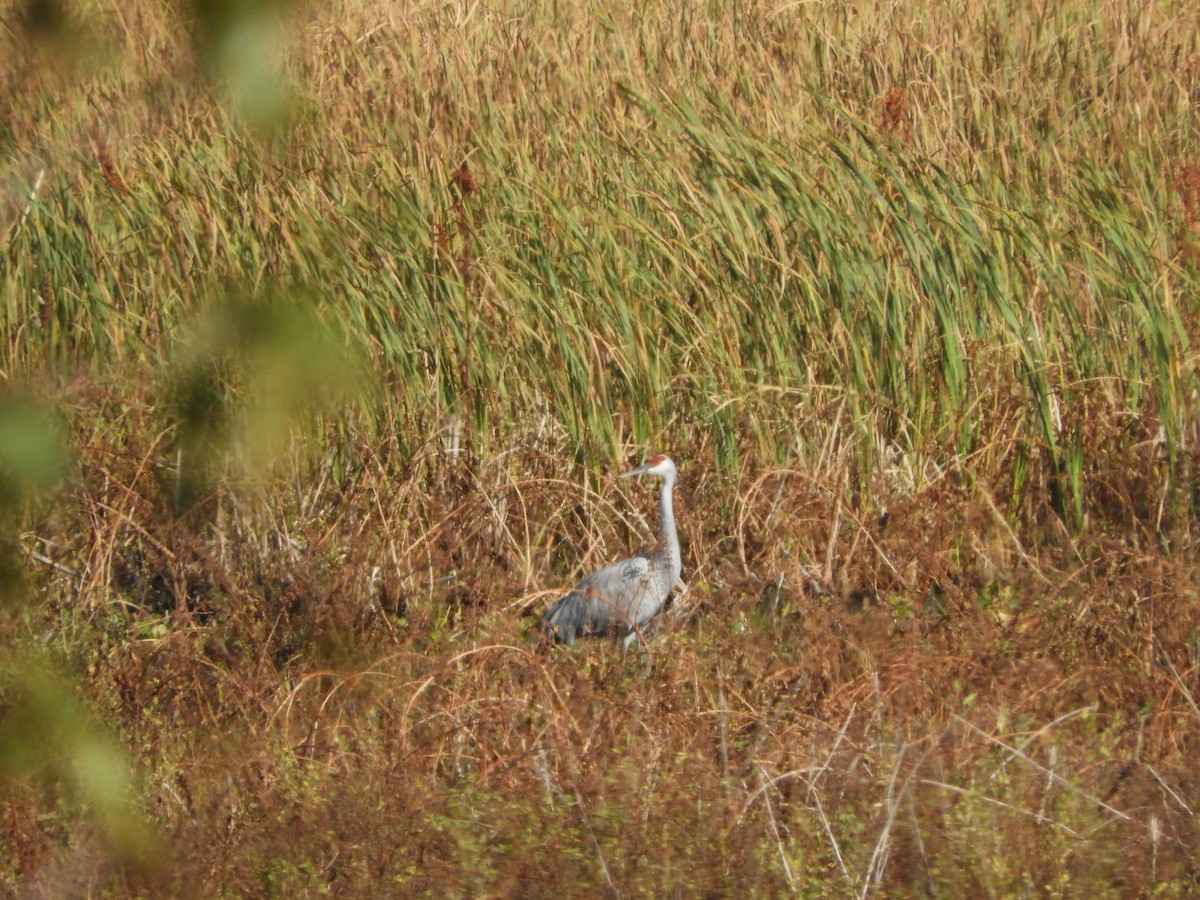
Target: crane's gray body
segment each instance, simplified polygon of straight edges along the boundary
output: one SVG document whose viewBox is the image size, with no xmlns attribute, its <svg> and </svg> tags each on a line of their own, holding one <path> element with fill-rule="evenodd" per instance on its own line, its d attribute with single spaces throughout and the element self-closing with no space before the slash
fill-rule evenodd
<svg viewBox="0 0 1200 900">
<path fill-rule="evenodd" d="M 602 634 L 618 630 L 626 634 L 624 645 L 627 649 L 639 636 L 643 627 L 660 610 L 680 576 L 682 568 L 680 548 L 673 515 L 672 494 L 676 470 L 670 459 L 660 456 L 621 477 L 645 473 L 664 478 L 660 506 L 659 539 L 655 546 L 621 562 L 606 567 L 585 577 L 546 613 L 543 628 L 556 641 L 572 645 L 576 637 Z"/>
</svg>

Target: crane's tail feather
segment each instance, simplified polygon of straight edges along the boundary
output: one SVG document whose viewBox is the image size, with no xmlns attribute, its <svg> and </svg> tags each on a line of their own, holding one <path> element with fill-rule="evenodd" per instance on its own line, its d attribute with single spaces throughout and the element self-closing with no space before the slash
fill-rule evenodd
<svg viewBox="0 0 1200 900">
<path fill-rule="evenodd" d="M 597 596 L 589 596 L 578 590 L 573 590 L 558 601 L 545 615 L 543 622 L 543 632 L 556 642 L 572 645 L 577 637 L 602 634 L 616 624 L 627 625 L 627 616 L 607 599 Z"/>
<path fill-rule="evenodd" d="M 573 645 L 575 638 L 584 632 L 588 611 L 588 601 L 582 594 L 572 591 L 560 599 L 546 614 L 543 621 L 543 632 L 555 642 Z"/>
</svg>

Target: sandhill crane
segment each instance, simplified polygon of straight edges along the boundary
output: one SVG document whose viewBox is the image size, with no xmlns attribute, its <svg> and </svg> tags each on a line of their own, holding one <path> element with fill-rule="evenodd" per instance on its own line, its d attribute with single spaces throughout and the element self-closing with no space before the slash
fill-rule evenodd
<svg viewBox="0 0 1200 900">
<path fill-rule="evenodd" d="M 624 478 L 642 474 L 663 478 L 660 500 L 659 539 L 654 545 L 621 562 L 606 567 L 583 578 L 570 593 L 560 599 L 544 616 L 543 629 L 553 640 L 571 645 L 578 636 L 602 634 L 612 629 L 625 629 L 624 649 L 628 649 L 634 640 L 639 638 L 641 629 L 662 607 L 681 573 L 681 553 L 673 514 L 672 493 L 677 471 L 672 459 L 659 454 L 637 468 L 620 476 Z"/>
</svg>

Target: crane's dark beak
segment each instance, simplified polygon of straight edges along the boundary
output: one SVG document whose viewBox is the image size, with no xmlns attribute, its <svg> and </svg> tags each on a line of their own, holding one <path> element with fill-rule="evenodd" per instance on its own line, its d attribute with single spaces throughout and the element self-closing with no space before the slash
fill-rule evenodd
<svg viewBox="0 0 1200 900">
<path fill-rule="evenodd" d="M 619 476 L 621 478 L 626 478 L 644 474 L 650 469 L 650 465 L 645 463 L 640 466 L 628 472 L 624 473 Z"/>
</svg>

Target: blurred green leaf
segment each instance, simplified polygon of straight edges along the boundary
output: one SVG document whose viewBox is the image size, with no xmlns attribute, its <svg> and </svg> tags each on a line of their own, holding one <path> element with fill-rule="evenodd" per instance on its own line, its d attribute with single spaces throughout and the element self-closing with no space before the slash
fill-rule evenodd
<svg viewBox="0 0 1200 900">
<path fill-rule="evenodd" d="M 70 683 L 40 661 L 20 657 L 10 662 L 5 685 L 0 694 L 0 776 L 7 780 L 27 783 L 46 795 L 58 795 L 72 813 L 89 817 L 99 830 L 109 850 L 121 864 L 146 865 L 158 854 L 157 843 L 135 805 L 135 777 L 125 755 L 111 735 L 97 723 Z"/>
<path fill-rule="evenodd" d="M 11 393 L 0 397 L 0 512 L 12 512 L 29 494 L 52 487 L 65 474 L 67 458 L 60 429 L 49 410 L 32 399 Z"/>
<path fill-rule="evenodd" d="M 292 435 L 312 431 L 325 413 L 331 411 L 359 385 L 359 366 L 308 306 L 288 299 L 238 300 L 222 303 L 198 321 L 182 344 L 181 362 L 171 378 L 170 403 L 175 424 L 174 459 L 177 467 L 173 501 L 177 512 L 184 512 L 208 496 L 229 475 L 254 476 L 262 473 Z"/>
<path fill-rule="evenodd" d="M 261 0 L 234 3 L 229 0 L 198 0 L 192 6 L 200 25 L 198 49 L 214 76 L 227 86 L 236 111 L 258 132 L 269 132 L 286 123 L 291 109 L 291 94 L 284 68 L 286 4 Z"/>
</svg>

